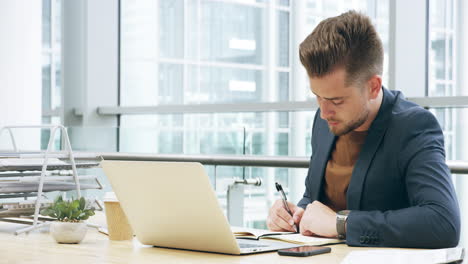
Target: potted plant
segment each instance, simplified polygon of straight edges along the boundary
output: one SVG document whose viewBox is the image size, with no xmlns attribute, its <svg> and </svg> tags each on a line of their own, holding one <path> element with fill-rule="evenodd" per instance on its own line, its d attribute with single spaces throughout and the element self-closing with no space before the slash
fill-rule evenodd
<svg viewBox="0 0 468 264">
<path fill-rule="evenodd" d="M 50 229 L 50 233 L 58 243 L 68 243 L 66 244 L 80 243 L 86 234 L 87 226 L 84 220 L 95 214 L 93 208 L 86 205 L 86 200 L 82 197 L 79 199 L 73 199 L 69 201 L 64 201 L 60 195 L 50 207 L 41 210 L 41 215 L 56 218 L 58 221 L 51 222 Z"/>
</svg>

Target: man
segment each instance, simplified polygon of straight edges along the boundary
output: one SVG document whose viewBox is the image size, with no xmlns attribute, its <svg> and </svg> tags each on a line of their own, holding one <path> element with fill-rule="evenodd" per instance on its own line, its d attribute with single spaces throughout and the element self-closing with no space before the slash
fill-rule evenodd
<svg viewBox="0 0 468 264">
<path fill-rule="evenodd" d="M 298 224 L 301 234 L 345 238 L 348 245 L 361 246 L 440 248 L 457 246 L 460 232 L 460 218 L 458 205 L 450 174 L 445 162 L 443 135 L 437 121 L 430 112 L 406 100 L 400 92 L 388 90 L 382 87 L 383 50 L 381 41 L 369 18 L 357 12 L 352 11 L 322 21 L 300 45 L 300 59 L 307 71 L 312 92 L 316 95 L 319 107 L 315 117 L 312 133 L 312 153 L 306 184 L 306 190 L 298 206 L 289 203 L 293 216 L 289 215 L 279 199 L 270 209 L 267 225 L 273 231 L 294 231 L 293 225 Z"/>
</svg>

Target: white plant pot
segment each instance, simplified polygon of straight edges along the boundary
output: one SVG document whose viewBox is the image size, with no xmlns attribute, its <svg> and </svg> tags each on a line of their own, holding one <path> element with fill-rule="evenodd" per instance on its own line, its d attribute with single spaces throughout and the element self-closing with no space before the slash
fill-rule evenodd
<svg viewBox="0 0 468 264">
<path fill-rule="evenodd" d="M 87 227 L 86 223 L 82 222 L 72 223 L 74 222 L 61 222 L 57 221 L 51 223 L 50 228 L 50 233 L 58 243 L 75 244 L 81 242 L 85 236 L 87 231 Z"/>
</svg>

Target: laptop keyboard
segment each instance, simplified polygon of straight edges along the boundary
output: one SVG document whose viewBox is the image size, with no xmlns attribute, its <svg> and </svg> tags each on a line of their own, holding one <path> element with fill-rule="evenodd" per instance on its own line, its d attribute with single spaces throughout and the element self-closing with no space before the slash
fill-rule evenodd
<svg viewBox="0 0 468 264">
<path fill-rule="evenodd" d="M 252 244 L 244 243 L 240 243 L 238 244 L 240 248 L 256 248 L 269 247 L 269 245 L 261 244 Z"/>
</svg>

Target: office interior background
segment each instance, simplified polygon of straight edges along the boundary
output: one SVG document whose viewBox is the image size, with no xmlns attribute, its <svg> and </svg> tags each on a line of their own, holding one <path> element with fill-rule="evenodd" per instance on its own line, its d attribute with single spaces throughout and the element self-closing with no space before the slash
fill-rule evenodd
<svg viewBox="0 0 468 264">
<path fill-rule="evenodd" d="M 298 59 L 298 45 L 322 19 L 353 9 L 361 11 L 371 17 L 382 39 L 385 51 L 384 80 L 385 87 L 402 91 L 408 97 L 428 108 L 437 118 L 444 132 L 447 160 L 468 160 L 468 2 L 461 0 L 160 0 L 34 0 L 0 0 L 0 59 L 0 125 L 63 124 L 68 128 L 73 149 L 79 151 L 140 153 L 157 154 L 212 155 L 311 156 L 310 140 L 312 122 L 317 105 L 310 91 L 307 76 Z M 276 180 L 284 185 L 291 201 L 298 202 L 303 193 L 307 169 L 215 166 L 205 166 L 222 206 L 226 208 L 226 190 L 235 178 L 262 178 L 263 185 L 246 187 L 244 201 L 244 222 L 246 226 L 264 228 L 268 209 L 277 197 L 273 185 Z M 468 213 L 468 175 L 454 174 L 453 178 L 462 211 L 462 245 L 468 240 L 465 224 Z M 50 134 L 47 130 L 20 133 L 22 137 L 20 149 L 45 148 Z M 7 137 L 1 135 L 0 143 L 1 148 L 9 148 Z M 102 197 L 104 192 L 86 191 L 87 195 Z M 61 139 L 56 138 L 56 148 L 61 148 Z"/>
</svg>

